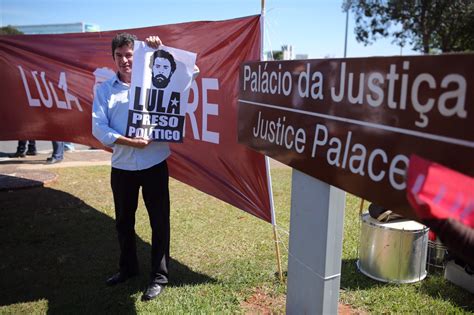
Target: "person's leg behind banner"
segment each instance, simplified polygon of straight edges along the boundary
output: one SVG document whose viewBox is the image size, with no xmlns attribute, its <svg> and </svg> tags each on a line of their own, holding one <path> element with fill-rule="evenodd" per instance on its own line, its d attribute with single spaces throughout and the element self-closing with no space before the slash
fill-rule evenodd
<svg viewBox="0 0 474 315">
<path fill-rule="evenodd" d="M 10 157 L 25 157 L 26 155 L 25 153 L 26 149 L 26 145 L 27 141 L 25 140 L 19 140 L 18 143 L 16 152 L 10 155 Z"/>
<path fill-rule="evenodd" d="M 35 140 L 28 140 L 28 151 L 27 149 L 26 155 L 34 156 L 37 155 L 36 142 Z"/>
<path fill-rule="evenodd" d="M 53 150 L 52 155 L 51 157 L 47 158 L 47 163 L 50 164 L 58 163 L 62 161 L 64 157 L 64 142 L 56 141 L 52 141 Z"/>
</svg>

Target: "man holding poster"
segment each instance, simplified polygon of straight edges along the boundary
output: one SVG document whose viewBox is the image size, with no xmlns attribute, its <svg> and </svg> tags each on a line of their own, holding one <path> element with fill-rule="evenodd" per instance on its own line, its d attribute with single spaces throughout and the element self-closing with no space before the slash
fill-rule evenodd
<svg viewBox="0 0 474 315">
<path fill-rule="evenodd" d="M 138 261 L 136 251 L 134 224 L 140 186 L 142 189 L 142 194 L 149 216 L 152 233 L 151 280 L 141 299 L 150 300 L 159 295 L 168 281 L 169 246 L 170 238 L 170 211 L 167 158 L 170 154 L 169 145 L 165 142 L 154 141 L 148 134 L 129 136 L 127 123 L 133 114 L 140 114 L 138 109 L 129 111 L 129 106 L 133 106 L 136 99 L 140 103 L 142 94 L 140 90 L 147 91 L 147 97 L 156 101 L 154 105 L 149 102 L 141 109 L 142 120 L 150 119 L 147 124 L 152 125 L 155 118 L 149 117 L 156 112 L 174 115 L 184 109 L 170 100 L 171 109 L 161 103 L 160 110 L 157 110 L 157 95 L 161 95 L 162 99 L 171 98 L 173 93 L 183 93 L 183 87 L 190 86 L 192 79 L 199 73 L 193 62 L 188 82 L 181 82 L 181 88 L 169 84 L 170 89 L 151 90 L 151 74 L 145 78 L 143 74 L 135 83 L 135 73 L 142 74 L 152 70 L 147 66 L 140 69 L 140 64 L 145 65 L 145 58 L 136 53 L 137 46 L 152 52 L 162 44 L 158 36 L 147 37 L 145 43 L 137 41 L 135 36 L 127 33 L 119 33 L 112 39 L 112 55 L 117 71 L 116 75 L 98 86 L 93 103 L 92 122 L 93 135 L 105 145 L 113 148 L 111 179 L 116 218 L 116 224 L 120 249 L 119 271 L 106 281 L 107 285 L 112 286 L 121 283 L 138 274 Z M 133 61 L 137 62 L 132 70 Z"/>
</svg>

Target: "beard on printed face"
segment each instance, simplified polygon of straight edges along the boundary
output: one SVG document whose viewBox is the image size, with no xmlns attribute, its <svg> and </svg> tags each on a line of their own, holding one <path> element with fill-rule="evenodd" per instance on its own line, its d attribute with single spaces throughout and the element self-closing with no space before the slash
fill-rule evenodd
<svg viewBox="0 0 474 315">
<path fill-rule="evenodd" d="M 158 74 L 152 77 L 152 82 L 155 87 L 159 89 L 166 88 L 170 81 L 170 77 L 166 77 L 166 76 L 162 74 Z"/>
</svg>

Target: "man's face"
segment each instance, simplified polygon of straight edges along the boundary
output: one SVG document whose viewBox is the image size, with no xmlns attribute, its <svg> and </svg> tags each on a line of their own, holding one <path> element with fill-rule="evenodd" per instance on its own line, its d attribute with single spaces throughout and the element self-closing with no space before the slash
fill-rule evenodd
<svg viewBox="0 0 474 315">
<path fill-rule="evenodd" d="M 157 57 L 154 61 L 154 63 L 152 69 L 152 81 L 154 86 L 158 88 L 165 88 L 168 84 L 170 80 L 171 74 L 171 65 L 169 60 L 165 58 Z"/>
<path fill-rule="evenodd" d="M 128 80 L 131 78 L 133 59 L 133 47 L 125 45 L 115 49 L 114 54 L 114 61 L 120 75 L 121 80 Z"/>
</svg>

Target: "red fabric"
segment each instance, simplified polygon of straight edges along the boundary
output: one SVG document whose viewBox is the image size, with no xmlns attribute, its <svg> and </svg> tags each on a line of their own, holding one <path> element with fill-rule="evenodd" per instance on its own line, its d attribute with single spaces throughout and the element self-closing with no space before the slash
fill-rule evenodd
<svg viewBox="0 0 474 315">
<path fill-rule="evenodd" d="M 407 197 L 417 216 L 423 220 L 452 218 L 469 227 L 474 228 L 474 178 L 470 177 L 447 168 L 441 165 L 421 158 L 412 154 L 409 164 L 407 183 Z"/>
<path fill-rule="evenodd" d="M 437 236 L 436 235 L 432 230 L 429 230 L 428 237 L 430 241 L 435 241 Z"/>
<path fill-rule="evenodd" d="M 243 61 L 260 59 L 260 15 L 215 22 L 194 22 L 135 29 L 126 31 L 137 35 L 140 41 L 151 35 L 158 35 L 166 45 L 194 52 L 198 55 L 197 62 L 201 71 L 190 97 L 190 103 L 198 104 L 193 117 L 187 115 L 185 143 L 172 145 L 173 153 L 169 160 L 171 176 L 267 221 L 271 221 L 269 196 L 264 156 L 237 143 L 237 105 L 239 66 Z M 111 40 L 120 31 L 51 35 L 32 35 L 0 36 L 0 98 L 0 140 L 34 139 L 39 140 L 58 140 L 69 141 L 97 147 L 102 147 L 91 134 L 91 111 L 95 78 L 93 72 L 99 68 L 106 67 L 115 71 L 111 51 Z M 218 133 L 218 143 L 213 143 L 203 130 Z"/>
</svg>

